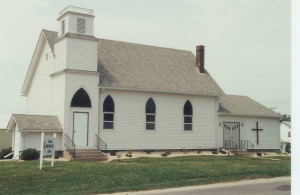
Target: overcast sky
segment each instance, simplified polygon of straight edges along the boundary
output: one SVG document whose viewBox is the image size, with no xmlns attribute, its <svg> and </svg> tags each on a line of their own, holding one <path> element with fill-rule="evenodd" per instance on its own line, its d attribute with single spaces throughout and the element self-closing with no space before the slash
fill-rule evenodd
<svg viewBox="0 0 300 195">
<path fill-rule="evenodd" d="M 75 6 L 94 9 L 95 16 L 94 33 L 96 37 L 117 40 L 192 51 L 194 54 L 196 45 L 205 44 L 205 67 L 224 91 L 228 94 L 241 95 L 246 95 L 270 108 L 276 107 L 275 112 L 290 114 L 291 110 L 290 48 L 291 14 L 290 1 L 286 0 L 176 0 L 109 0 L 88 0 L 84 1 L 66 0 L 11 0 L 1 2 L 0 13 L 1 28 L 0 45 L 0 86 L 1 90 L 0 103 L 0 126 L 2 119 L 13 113 L 26 113 L 26 98 L 20 96 L 21 88 L 37 42 L 41 29 L 57 30 L 57 23 L 58 13 L 69 4 Z"/>
</svg>

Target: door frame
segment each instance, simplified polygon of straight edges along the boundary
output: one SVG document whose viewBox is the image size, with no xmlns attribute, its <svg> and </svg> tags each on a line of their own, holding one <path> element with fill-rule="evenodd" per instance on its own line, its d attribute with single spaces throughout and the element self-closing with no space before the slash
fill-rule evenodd
<svg viewBox="0 0 300 195">
<path fill-rule="evenodd" d="M 241 135 L 241 127 L 240 122 L 235 122 L 223 121 L 222 123 L 223 133 L 223 148 L 225 143 L 224 142 L 225 141 L 224 138 L 224 123 L 238 123 L 239 125 L 239 143 L 238 144 L 240 149 L 240 144 L 241 138 L 240 133 Z"/>
<path fill-rule="evenodd" d="M 75 143 L 76 145 L 74 138 L 74 117 L 76 113 L 82 113 L 87 114 L 87 145 L 85 146 L 88 146 L 88 142 L 89 132 L 89 112 L 75 111 L 73 113 L 73 124 L 72 137 L 73 143 Z"/>
</svg>

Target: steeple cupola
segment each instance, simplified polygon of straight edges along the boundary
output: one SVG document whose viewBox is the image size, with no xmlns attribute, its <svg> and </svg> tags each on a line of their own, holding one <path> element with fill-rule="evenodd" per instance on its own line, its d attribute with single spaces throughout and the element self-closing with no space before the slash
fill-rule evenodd
<svg viewBox="0 0 300 195">
<path fill-rule="evenodd" d="M 81 7 L 68 6 L 59 13 L 59 16 L 57 20 L 58 22 L 58 36 L 64 35 L 66 33 L 71 33 L 94 36 L 94 30 L 93 26 L 94 20 L 93 22 L 94 17 L 95 17 L 92 9 L 80 8 Z"/>
</svg>

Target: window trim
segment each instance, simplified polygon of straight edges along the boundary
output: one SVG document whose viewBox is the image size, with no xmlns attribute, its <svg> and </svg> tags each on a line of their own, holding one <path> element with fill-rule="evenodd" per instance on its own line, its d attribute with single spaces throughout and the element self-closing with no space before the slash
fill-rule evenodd
<svg viewBox="0 0 300 195">
<path fill-rule="evenodd" d="M 102 124 L 102 130 L 114 130 L 115 126 L 115 102 L 112 96 L 111 95 L 107 95 L 104 99 L 104 100 L 102 104 L 102 114 L 103 116 L 102 121 L 103 119 Z M 104 104 L 105 100 L 110 96 L 111 100 L 112 99 L 114 106 L 114 112 L 110 112 L 104 111 Z M 105 114 L 113 114 L 113 121 L 106 121 L 105 118 Z M 114 124 L 113 125 L 113 128 L 104 128 L 104 124 L 105 122 L 110 123 Z"/>
<path fill-rule="evenodd" d="M 183 107 L 183 130 L 186 131 L 193 131 L 193 106 L 190 100 L 186 100 Z M 192 111 L 191 112 L 192 115 L 185 115 L 184 113 L 186 104 L 188 103 L 186 102 L 189 102 L 191 106 Z M 191 123 L 186 123 L 185 120 L 186 117 L 190 117 L 191 119 Z M 186 130 L 185 125 L 191 125 L 191 129 L 187 129 Z"/>
<path fill-rule="evenodd" d="M 157 127 L 156 129 L 156 111 L 157 109 L 156 104 L 153 98 L 151 97 L 149 98 L 148 98 L 145 104 L 145 117 L 144 115 L 145 119 L 145 124 L 144 128 L 145 126 L 145 131 L 156 131 Z M 154 103 L 155 109 L 155 113 L 148 113 L 146 112 L 147 104 L 150 99 L 152 99 L 152 100 Z M 147 116 L 154 116 L 154 122 L 147 122 Z M 147 129 L 147 124 L 154 124 L 154 129 Z"/>
</svg>

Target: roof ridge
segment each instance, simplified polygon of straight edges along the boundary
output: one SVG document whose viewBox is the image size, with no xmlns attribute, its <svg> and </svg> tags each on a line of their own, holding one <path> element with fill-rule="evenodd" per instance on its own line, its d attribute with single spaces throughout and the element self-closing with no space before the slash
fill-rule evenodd
<svg viewBox="0 0 300 195">
<path fill-rule="evenodd" d="M 96 37 L 96 39 L 102 40 L 111 41 L 122 43 L 131 44 L 143 46 L 149 47 L 153 47 L 163 49 L 167 49 L 181 51 L 190 52 L 194 55 L 190 50 L 177 49 L 173 48 L 158 46 L 144 44 L 131 42 L 123 41 L 109 39 L 99 38 Z"/>
<path fill-rule="evenodd" d="M 30 116 L 51 116 L 58 117 L 55 115 L 45 115 L 31 114 L 11 114 L 15 116 L 16 115 Z"/>
<path fill-rule="evenodd" d="M 249 97 L 245 95 L 237 95 L 227 94 L 223 94 L 219 96 L 232 96 L 245 97 Z"/>
<path fill-rule="evenodd" d="M 167 49 L 181 51 L 189 52 L 193 53 L 190 50 L 178 49 L 166 47 L 160 46 L 151 45 L 143 44 L 139 43 L 131 42 L 116 40 L 101 38 L 95 37 L 96 39 L 101 40 L 111 41 L 123 43 L 132 44 L 143 46 L 152 47 L 164 49 Z M 46 31 L 54 33 L 59 33 L 56 31 L 49 30 L 45 29 L 42 29 L 42 31 Z"/>
</svg>

